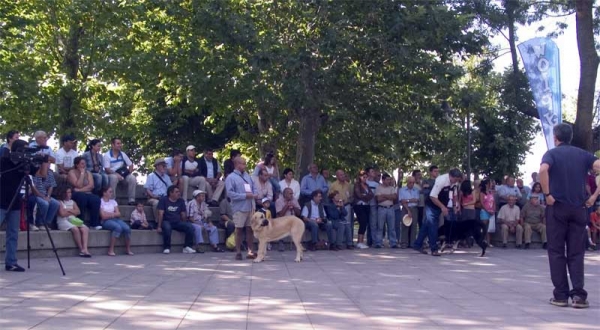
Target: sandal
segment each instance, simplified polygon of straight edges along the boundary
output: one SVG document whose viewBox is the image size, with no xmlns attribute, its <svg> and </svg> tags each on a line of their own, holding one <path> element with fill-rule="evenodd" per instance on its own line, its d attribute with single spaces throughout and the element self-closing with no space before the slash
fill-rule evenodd
<svg viewBox="0 0 600 330">
<path fill-rule="evenodd" d="M 132 256 L 134 255 L 134 253 L 130 251 L 129 251 L 125 254 Z"/>
<path fill-rule="evenodd" d="M 225 252 L 222 248 L 218 247 L 214 247 L 213 250 L 215 252 Z"/>
<path fill-rule="evenodd" d="M 113 252 L 108 252 L 108 254 L 107 252 L 108 256 L 113 256 L 117 255 Z"/>
</svg>

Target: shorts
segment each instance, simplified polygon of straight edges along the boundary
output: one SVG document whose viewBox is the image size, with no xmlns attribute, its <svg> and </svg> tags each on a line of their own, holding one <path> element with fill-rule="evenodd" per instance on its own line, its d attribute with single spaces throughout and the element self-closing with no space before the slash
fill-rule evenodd
<svg viewBox="0 0 600 330">
<path fill-rule="evenodd" d="M 244 212 L 238 211 L 233 214 L 233 218 L 232 220 L 236 228 L 250 227 L 251 223 L 251 212 Z"/>
<path fill-rule="evenodd" d="M 480 220 L 485 221 L 489 221 L 492 215 L 493 214 L 488 213 L 486 210 L 482 209 L 480 213 Z"/>
</svg>

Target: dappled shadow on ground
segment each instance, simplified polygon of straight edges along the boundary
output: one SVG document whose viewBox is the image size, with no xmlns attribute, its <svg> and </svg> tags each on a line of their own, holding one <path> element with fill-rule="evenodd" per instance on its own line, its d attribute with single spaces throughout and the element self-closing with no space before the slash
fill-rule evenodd
<svg viewBox="0 0 600 330">
<path fill-rule="evenodd" d="M 480 329 L 484 328 L 529 329 L 595 329 L 600 323 L 599 285 L 600 255 L 586 255 L 587 286 L 590 291 L 591 310 L 558 309 L 546 303 L 553 289 L 549 280 L 547 260 L 543 251 L 491 250 L 488 257 L 478 258 L 476 249 L 435 258 L 404 250 L 384 250 L 378 250 L 306 253 L 303 263 L 293 263 L 294 252 L 270 252 L 266 262 L 255 264 L 247 260 L 233 261 L 233 254 L 178 255 L 145 255 L 110 257 L 98 256 L 91 259 L 62 258 L 68 275 L 61 277 L 54 259 L 33 260 L 32 269 L 22 274 L 4 273 L 0 277 L 0 329 L 27 328 L 47 329 L 57 328 L 90 329 L 95 328 L 126 329 L 332 329 L 353 328 L 376 329 Z"/>
</svg>

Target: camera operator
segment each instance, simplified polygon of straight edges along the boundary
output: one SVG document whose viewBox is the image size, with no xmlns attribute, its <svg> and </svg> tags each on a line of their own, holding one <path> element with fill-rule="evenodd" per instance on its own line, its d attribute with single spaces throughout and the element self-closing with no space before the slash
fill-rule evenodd
<svg viewBox="0 0 600 330">
<path fill-rule="evenodd" d="M 0 147 L 0 157 L 1 157 L 6 154 L 10 153 L 10 149 L 12 145 L 12 143 L 20 138 L 19 131 L 14 130 L 10 130 L 6 135 L 6 143 L 1 146 Z"/>
<path fill-rule="evenodd" d="M 24 165 L 13 163 L 7 155 L 0 158 L 0 195 L 0 226 L 5 219 L 7 223 L 6 230 L 6 244 L 5 267 L 6 271 L 24 272 L 26 270 L 17 264 L 16 254 L 19 231 L 21 203 L 21 196 L 17 196 L 14 203 L 10 209 L 9 208 L 11 202 L 15 194 L 19 194 L 21 180 L 25 176 L 24 172 L 18 169 Z M 17 140 L 12 143 L 11 152 L 22 151 L 27 146 L 27 142 L 21 140 Z"/>
</svg>

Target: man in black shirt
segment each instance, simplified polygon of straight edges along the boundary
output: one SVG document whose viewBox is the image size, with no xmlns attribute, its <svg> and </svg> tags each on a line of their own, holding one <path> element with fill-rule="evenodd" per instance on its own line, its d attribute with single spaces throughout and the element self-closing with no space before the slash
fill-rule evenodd
<svg viewBox="0 0 600 330">
<path fill-rule="evenodd" d="M 598 188 L 586 202 L 585 183 L 587 172 L 592 168 L 598 173 L 600 169 L 600 160 L 588 152 L 570 145 L 573 133 L 570 125 L 562 123 L 554 127 L 554 140 L 557 147 L 546 152 L 542 159 L 539 175 L 542 191 L 546 197 L 547 209 L 546 208 L 547 242 L 551 279 L 554 286 L 554 296 L 549 302 L 555 306 L 564 307 L 568 306 L 568 298 L 570 297 L 574 308 L 588 308 L 587 293 L 584 289 L 584 260 L 586 237 L 586 226 L 587 222 L 586 205 L 593 205 L 600 192 Z M 569 291 L 569 282 L 567 276 L 567 267 L 573 288 Z M 565 243 L 568 248 L 565 255 Z"/>
<path fill-rule="evenodd" d="M 172 185 L 167 190 L 167 196 L 161 197 L 157 206 L 158 214 L 158 224 L 157 232 L 163 236 L 163 253 L 168 254 L 170 253 L 171 245 L 171 234 L 172 230 L 176 230 L 185 234 L 185 245 L 183 249 L 183 253 L 197 253 L 192 247 L 194 244 L 194 228 L 191 223 L 187 222 L 186 207 L 184 200 L 180 197 L 181 193 L 178 187 Z"/>
<path fill-rule="evenodd" d="M 10 159 L 10 153 L 6 153 L 0 160 L 0 225 L 6 220 L 6 242 L 5 265 L 6 271 L 24 272 L 26 270 L 17 264 L 16 252 L 17 250 L 20 220 L 21 198 L 19 191 L 19 186 L 25 174 L 19 169 L 20 165 L 13 163 Z M 21 140 L 17 140 L 12 143 L 11 152 L 20 151 L 27 146 L 27 142 Z M 14 204 L 9 208 L 11 202 L 16 193 L 20 195 L 15 198 Z"/>
</svg>

